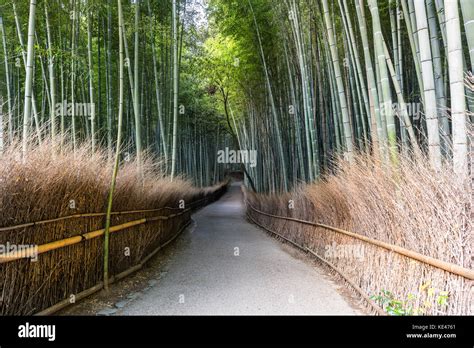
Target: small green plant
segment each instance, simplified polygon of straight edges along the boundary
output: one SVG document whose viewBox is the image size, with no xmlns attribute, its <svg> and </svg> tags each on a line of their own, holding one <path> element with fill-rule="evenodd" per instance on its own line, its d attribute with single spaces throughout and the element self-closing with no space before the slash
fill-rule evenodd
<svg viewBox="0 0 474 348">
<path fill-rule="evenodd" d="M 381 306 L 388 314 L 397 316 L 410 315 L 407 311 L 405 307 L 404 301 L 397 300 L 394 295 L 390 291 L 382 289 L 378 295 L 372 295 L 371 298 L 373 300 Z"/>
<path fill-rule="evenodd" d="M 405 299 L 397 299 L 393 293 L 387 290 L 383 289 L 376 295 L 372 295 L 370 298 L 378 304 L 390 315 L 398 316 L 421 315 L 427 314 L 430 310 L 442 313 L 447 308 L 449 297 L 449 291 L 440 291 L 433 287 L 431 287 L 431 281 L 428 282 L 420 286 L 418 293 L 409 293 Z"/>
</svg>

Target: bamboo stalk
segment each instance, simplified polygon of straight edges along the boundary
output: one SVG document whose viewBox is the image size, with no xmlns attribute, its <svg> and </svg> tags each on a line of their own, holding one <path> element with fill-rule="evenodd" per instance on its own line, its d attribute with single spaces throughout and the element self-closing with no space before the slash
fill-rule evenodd
<svg viewBox="0 0 474 348">
<path fill-rule="evenodd" d="M 109 266 L 109 250 L 110 234 L 111 230 L 110 226 L 111 222 L 111 216 L 113 201 L 113 195 L 115 190 L 117 174 L 118 174 L 121 149 L 123 114 L 124 78 L 124 32 L 121 0 L 117 0 L 118 4 L 118 14 L 119 36 L 119 99 L 118 122 L 116 148 L 115 158 L 108 198 L 106 219 L 104 231 L 104 286 L 105 290 L 108 290 L 108 282 L 109 278 L 108 274 Z"/>
<path fill-rule="evenodd" d="M 429 157 L 431 164 L 436 171 L 440 171 L 442 166 L 438 116 L 437 107 L 437 103 L 431 48 L 432 50 L 430 39 L 426 10 L 424 2 L 415 1 L 415 9 L 417 20 L 417 25 L 419 41 L 420 61 L 423 81 L 424 107 L 426 119 L 429 151 Z"/>
<path fill-rule="evenodd" d="M 0 16 L 0 30 L 2 38 L 2 44 L 4 56 L 5 74 L 6 81 L 5 82 L 7 90 L 7 94 L 8 116 L 8 124 L 9 142 L 11 143 L 13 139 L 13 117 L 12 100 L 12 96 L 10 78 L 10 71 L 9 67 L 8 58 L 7 41 L 3 22 L 3 18 L 4 17 Z"/>
<path fill-rule="evenodd" d="M 466 104 L 464 80 L 462 43 L 458 2 L 457 0 L 445 0 L 445 9 L 447 37 L 447 49 L 450 89 L 451 95 L 452 132 L 453 148 L 453 164 L 456 174 L 458 174 L 461 180 L 466 178 L 468 174 L 468 161 L 467 157 L 468 151 L 467 126 Z"/>
<path fill-rule="evenodd" d="M 27 54 L 25 67 L 26 71 L 25 85 L 24 102 L 23 131 L 22 145 L 23 157 L 27 156 L 27 148 L 29 132 L 30 115 L 32 106 L 33 76 L 34 54 L 34 40 L 35 24 L 36 2 L 35 0 L 30 0 L 29 22 L 28 27 L 27 50 Z"/>
<path fill-rule="evenodd" d="M 96 145 L 96 121 L 94 97 L 94 77 L 92 61 L 92 38 L 91 29 L 90 8 L 87 11 L 87 42 L 88 58 L 89 92 L 90 108 L 91 112 L 90 116 L 91 128 L 91 149 L 94 154 Z"/>
<path fill-rule="evenodd" d="M 172 0 L 173 8 L 173 14 L 172 18 L 173 26 L 173 122 L 172 145 L 171 172 L 170 174 L 172 182 L 176 174 L 177 148 L 177 143 L 178 111 L 178 79 L 179 75 L 178 68 L 178 59 L 177 26 L 177 8 L 176 0 Z"/>
</svg>

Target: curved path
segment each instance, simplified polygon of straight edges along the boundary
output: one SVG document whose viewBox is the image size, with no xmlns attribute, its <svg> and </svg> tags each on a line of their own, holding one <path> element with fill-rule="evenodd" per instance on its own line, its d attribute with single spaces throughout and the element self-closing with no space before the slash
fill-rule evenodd
<svg viewBox="0 0 474 348">
<path fill-rule="evenodd" d="M 148 291 L 125 306 L 115 315 L 273 315 L 312 314 L 321 315 L 342 314 L 352 315 L 361 313 L 352 307 L 338 291 L 336 284 L 324 277 L 324 272 L 291 251 L 290 247 L 284 245 L 250 223 L 245 218 L 240 183 L 234 183 L 226 194 L 218 201 L 197 212 L 193 217 L 195 221 L 194 227 L 186 231 L 179 237 L 177 251 L 172 255 L 167 272 Z"/>
</svg>

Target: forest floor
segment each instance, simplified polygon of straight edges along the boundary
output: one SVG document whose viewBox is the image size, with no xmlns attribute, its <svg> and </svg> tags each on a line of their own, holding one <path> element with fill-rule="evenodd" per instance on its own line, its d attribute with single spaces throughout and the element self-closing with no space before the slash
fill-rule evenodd
<svg viewBox="0 0 474 348">
<path fill-rule="evenodd" d="M 202 209 L 193 216 L 195 223 L 157 257 L 143 270 L 112 286 L 109 293 L 101 292 L 62 312 L 63 315 L 252 315 L 363 315 L 365 311 L 357 305 L 357 301 L 343 285 L 335 280 L 328 272 L 307 256 L 291 246 L 283 244 L 248 222 L 245 217 L 245 210 L 239 183 L 235 182 L 220 200 Z"/>
</svg>

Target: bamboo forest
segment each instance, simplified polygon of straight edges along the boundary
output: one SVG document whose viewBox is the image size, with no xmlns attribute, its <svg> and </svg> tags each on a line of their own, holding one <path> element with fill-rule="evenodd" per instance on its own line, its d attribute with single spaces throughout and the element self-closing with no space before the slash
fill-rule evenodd
<svg viewBox="0 0 474 348">
<path fill-rule="evenodd" d="M 60 316 L 263 315 L 474 316 L 474 239 L 473 234 L 474 160 L 474 0 L 0 0 L 0 315 L 5 316 L 56 315 Z M 20 337 L 33 337 L 31 326 L 14 333 Z"/>
</svg>

